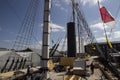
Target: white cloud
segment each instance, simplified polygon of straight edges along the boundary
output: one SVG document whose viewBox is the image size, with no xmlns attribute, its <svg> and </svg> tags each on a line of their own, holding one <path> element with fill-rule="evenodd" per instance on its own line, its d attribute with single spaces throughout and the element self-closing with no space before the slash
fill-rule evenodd
<svg viewBox="0 0 120 80">
<path fill-rule="evenodd" d="M 40 48 L 42 48 L 42 41 L 40 41 L 36 43 L 38 45 L 34 45 L 39 49 Z"/>
<path fill-rule="evenodd" d="M 99 42 L 105 42 L 106 41 L 105 37 L 100 37 L 95 39 Z"/>
<path fill-rule="evenodd" d="M 94 5 L 92 6 L 96 5 L 98 0 L 81 0 L 81 3 L 84 5 L 89 5 L 87 4 L 92 5 Z M 99 0 L 99 2 L 102 2 L 104 0 Z"/>
<path fill-rule="evenodd" d="M 104 30 L 103 23 L 97 23 L 92 25 L 89 27 L 94 28 Z M 106 26 L 105 26 L 106 29 L 110 27 Z"/>
<path fill-rule="evenodd" d="M 63 7 L 59 8 L 64 11 L 68 11 Z"/>
<path fill-rule="evenodd" d="M 99 31 L 95 30 L 97 31 L 93 31 L 93 33 L 97 33 Z"/>
<path fill-rule="evenodd" d="M 64 7 L 63 7 L 62 3 L 69 4 L 69 2 L 72 0 L 61 0 L 63 1 L 57 0 L 53 0 L 53 6 L 60 8 L 62 10 L 67 12 L 67 9 Z"/>
<path fill-rule="evenodd" d="M 65 31 L 65 28 L 61 26 L 54 23 L 50 23 L 50 27 L 51 27 L 53 32 L 64 31 Z M 43 29 L 43 24 L 41 24 L 40 25 Z"/>
<path fill-rule="evenodd" d="M 106 33 L 108 37 L 111 33 L 110 32 L 106 32 Z M 104 34 L 105 36 L 105 33 Z"/>
<path fill-rule="evenodd" d="M 39 42 L 36 42 L 30 45 L 31 48 L 37 49 L 41 49 L 42 47 L 42 41 L 37 41 Z"/>
<path fill-rule="evenodd" d="M 58 0 L 53 0 L 52 2 L 53 6 L 57 7 L 61 7 L 60 1 Z"/>
<path fill-rule="evenodd" d="M 52 29 L 53 32 L 64 31 L 65 31 L 65 28 L 59 25 L 51 23 L 50 25 Z"/>
<path fill-rule="evenodd" d="M 38 45 L 42 45 L 42 41 L 37 42 L 40 44 Z"/>
<path fill-rule="evenodd" d="M 63 51 L 67 50 L 67 39 L 63 38 L 65 39 L 62 39 L 59 45 L 58 50 L 61 50 L 59 51 L 63 50 Z"/>
<path fill-rule="evenodd" d="M 119 41 L 120 39 L 120 31 L 118 31 L 114 32 L 111 36 L 110 38 L 109 36 L 110 32 L 107 32 L 108 38 L 110 41 Z M 98 37 L 95 39 L 99 42 L 106 42 L 106 40 L 105 36 L 100 36 L 102 37 Z"/>
<path fill-rule="evenodd" d="M 62 0 L 64 3 L 69 4 L 71 1 L 72 0 Z"/>
<path fill-rule="evenodd" d="M 120 38 L 120 31 L 116 31 L 115 33 L 114 31 L 114 38 Z"/>
<path fill-rule="evenodd" d="M 61 5 L 59 0 L 53 0 L 53 5 L 57 7 L 60 7 Z"/>
<path fill-rule="evenodd" d="M 43 27 L 43 24 L 38 24 L 38 27 L 41 27 L 39 28 Z"/>
</svg>

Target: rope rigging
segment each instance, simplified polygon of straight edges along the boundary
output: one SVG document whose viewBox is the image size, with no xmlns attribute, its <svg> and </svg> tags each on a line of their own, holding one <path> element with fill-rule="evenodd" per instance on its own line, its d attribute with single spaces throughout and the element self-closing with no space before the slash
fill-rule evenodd
<svg viewBox="0 0 120 80">
<path fill-rule="evenodd" d="M 116 20 L 119 16 L 120 8 L 120 4 L 119 4 L 115 17 Z M 110 38 L 113 31 L 113 27 L 110 32 L 110 34 L 109 38 Z M 116 24 L 118 23 L 117 21 Z"/>
<path fill-rule="evenodd" d="M 52 57 L 57 49 L 58 49 L 60 43 L 62 39 L 62 38 L 57 42 L 55 43 L 49 53 L 50 55 L 50 57 Z"/>
<path fill-rule="evenodd" d="M 117 51 L 112 45 L 108 38 L 107 33 L 105 28 L 104 21 L 103 24 L 105 35 L 106 40 L 108 45 L 107 48 L 108 49 L 106 55 L 105 53 L 106 57 L 106 60 L 109 60 L 110 63 L 113 63 L 111 61 L 111 57 L 113 57 L 113 59 L 117 64 L 117 62 L 113 54 L 113 52 L 119 53 L 115 51 Z M 113 28 L 112 28 L 110 32 L 110 36 L 108 37 L 111 37 L 111 35 Z M 98 0 L 98 5 L 100 9 L 100 5 Z M 100 10 L 101 16 L 102 14 Z M 111 54 L 110 55 L 110 53 L 111 53 Z"/>
<path fill-rule="evenodd" d="M 64 39 L 63 42 L 61 49 L 61 51 L 64 51 L 65 46 L 67 37 L 67 35 L 64 35 L 66 36 L 62 39 Z"/>
<path fill-rule="evenodd" d="M 62 33 L 58 34 L 61 36 L 55 36 L 58 37 L 58 41 L 57 39 L 56 44 L 55 42 L 53 43 L 53 39 L 51 38 L 53 45 L 54 44 L 51 49 L 49 53 L 51 58 L 55 53 L 55 52 L 58 48 L 60 43 L 62 40 L 62 35 L 63 37 Z M 51 34 L 52 32 L 52 25 L 51 27 Z"/>
<path fill-rule="evenodd" d="M 50 55 L 50 57 L 54 55 L 55 51 L 58 49 L 59 45 L 62 40 L 62 38 L 64 35 L 64 34 L 60 32 L 56 32 L 54 35 L 54 38 L 52 33 L 54 33 L 54 29 L 60 29 L 58 28 L 54 28 L 54 24 L 52 23 L 51 23 L 50 30 L 51 30 L 50 35 L 50 37 L 51 35 L 50 40 L 52 44 L 52 47 L 49 53 Z M 52 4 L 51 10 L 53 7 L 54 6 L 56 5 L 53 5 L 53 3 L 56 4 L 56 1 L 52 1 L 52 2 L 51 6 Z M 55 40 L 54 41 L 54 39 L 55 39 Z"/>
<path fill-rule="evenodd" d="M 81 34 L 82 36 L 84 36 L 84 39 L 87 39 L 88 42 L 89 42 L 90 44 L 92 44 L 92 45 L 96 45 L 97 50 L 99 51 L 102 57 L 105 58 L 104 54 L 103 54 L 103 52 L 97 43 L 97 40 L 95 38 L 93 34 L 91 31 L 87 23 L 87 21 L 86 21 L 82 11 L 79 6 L 78 3 L 76 3 L 75 7 L 74 7 L 77 14 L 77 20 L 78 20 L 79 26 L 81 30 L 83 30 L 84 33 Z M 85 37 L 86 34 L 86 37 Z M 80 33 L 79 33 L 80 34 Z"/>
<path fill-rule="evenodd" d="M 33 40 L 31 40 L 33 33 L 34 26 L 35 22 L 36 13 L 39 2 L 39 0 L 31 0 L 30 4 L 28 8 L 25 16 L 19 31 L 14 44 L 12 49 L 18 50 L 22 50 L 28 47 L 30 47 L 30 42 Z"/>
<path fill-rule="evenodd" d="M 20 29 L 18 33 L 15 41 L 12 47 L 12 49 L 13 49 L 18 52 L 19 51 L 23 50 L 30 47 L 33 35 L 35 21 L 37 9 L 39 4 L 39 0 L 31 0 L 29 6 L 28 5 L 27 11 L 20 27 Z M 23 69 L 25 67 L 27 59 L 24 59 L 23 61 L 23 57 L 20 61 L 19 57 L 17 60 L 14 58 L 10 61 L 10 57 L 11 58 L 15 56 L 12 56 L 12 53 L 17 54 L 13 51 L 14 52 L 10 53 L 10 55 L 8 59 L 7 59 L 5 64 L 1 70 L 1 72 L 5 72 L 5 71 L 7 67 L 8 64 L 9 66 L 7 70 L 8 71 L 20 69 L 22 68 Z M 7 1 L 7 3 L 10 9 L 16 16 L 19 21 L 20 23 L 21 21 L 21 20 L 16 11 L 8 0 Z M 10 64 L 7 63 L 11 62 L 10 63 Z"/>
<path fill-rule="evenodd" d="M 119 4 L 115 17 L 116 20 L 119 16 L 120 8 L 120 4 Z M 117 53 L 119 54 L 119 51 L 117 50 L 113 47 L 113 49 L 112 50 Z M 113 27 L 110 32 L 110 34 L 109 39 L 111 36 L 113 31 Z M 116 24 L 118 23 L 117 21 Z"/>
<path fill-rule="evenodd" d="M 20 17 L 15 9 L 11 3 L 13 1 L 11 0 L 12 1 L 6 0 L 7 5 L 9 9 L 13 12 L 19 21 L 19 22 L 23 22 L 22 21 Z"/>
<path fill-rule="evenodd" d="M 103 19 L 102 20 L 105 34 L 106 39 L 108 46 L 106 46 L 106 50 L 107 50 L 105 54 L 105 59 L 106 63 L 103 65 L 107 65 L 110 71 L 111 70 L 115 75 L 116 73 L 117 77 L 119 77 L 120 78 L 119 72 L 120 73 L 117 69 L 117 68 L 114 67 L 119 66 L 119 64 L 116 59 L 114 55 L 114 51 L 118 54 L 120 53 L 115 51 L 117 50 L 112 46 L 112 45 L 108 38 L 105 27 L 104 23 L 105 25 L 105 21 L 102 15 L 103 15 L 102 11 L 100 11 L 101 15 L 101 16 Z M 112 32 L 113 28 L 112 30 L 111 28 L 110 35 L 109 37 L 111 37 Z M 98 0 L 98 5 L 100 10 L 100 5 Z M 109 14 L 106 9 L 106 13 L 104 13 L 109 15 Z M 113 17 L 111 17 L 112 20 L 115 21 Z M 113 64 L 115 61 L 116 65 L 116 66 Z M 110 17 L 106 16 L 107 17 L 109 18 Z M 105 11 L 105 8 L 104 9 Z M 102 9 L 101 8 L 101 10 L 102 10 Z M 111 16 L 111 15 L 110 14 L 110 16 Z M 107 19 L 108 18 L 106 18 L 106 19 Z M 112 58 L 112 59 L 111 60 L 111 58 Z M 112 62 L 112 60 L 113 60 L 113 61 Z"/>
</svg>

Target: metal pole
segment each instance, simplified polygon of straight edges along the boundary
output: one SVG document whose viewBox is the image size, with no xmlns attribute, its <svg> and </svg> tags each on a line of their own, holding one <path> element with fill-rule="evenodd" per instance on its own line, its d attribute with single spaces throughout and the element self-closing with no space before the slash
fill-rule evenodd
<svg viewBox="0 0 120 80">
<path fill-rule="evenodd" d="M 75 4 L 74 0 L 70 0 L 72 1 L 72 8 L 73 20 L 74 24 L 75 22 L 75 12 L 74 8 Z"/>
<path fill-rule="evenodd" d="M 43 37 L 42 50 L 42 65 L 41 63 L 42 68 L 44 71 L 44 78 L 47 79 L 49 78 L 49 75 L 47 70 L 49 66 L 49 62 L 48 64 L 49 58 L 49 51 L 50 37 L 50 12 L 51 4 L 51 0 L 44 0 L 44 18 L 43 22 L 44 20 L 43 29 Z"/>
<path fill-rule="evenodd" d="M 77 20 L 78 26 L 77 24 L 78 28 L 78 49 L 79 47 L 78 51 L 79 49 L 78 53 L 80 53 L 81 49 L 80 48 L 80 36 L 81 38 L 80 33 L 81 35 L 80 30 L 80 26 L 78 18 Z"/>
</svg>

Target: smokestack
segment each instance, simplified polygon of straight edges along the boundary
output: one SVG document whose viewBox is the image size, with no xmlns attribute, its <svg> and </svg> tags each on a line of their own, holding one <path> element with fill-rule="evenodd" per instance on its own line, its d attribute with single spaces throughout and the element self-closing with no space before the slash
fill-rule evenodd
<svg viewBox="0 0 120 80">
<path fill-rule="evenodd" d="M 75 23 L 74 22 L 70 22 L 68 23 L 67 24 L 67 52 L 68 50 L 67 55 L 69 57 L 76 57 L 76 41 L 75 28 Z"/>
</svg>

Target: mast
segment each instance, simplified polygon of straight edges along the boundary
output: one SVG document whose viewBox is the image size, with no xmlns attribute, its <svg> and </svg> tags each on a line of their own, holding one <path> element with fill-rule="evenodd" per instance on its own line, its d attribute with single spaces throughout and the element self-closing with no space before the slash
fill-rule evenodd
<svg viewBox="0 0 120 80">
<path fill-rule="evenodd" d="M 81 37 L 80 32 L 80 27 L 79 20 L 77 18 L 77 22 L 78 26 L 77 24 L 78 30 L 78 49 L 79 51 L 78 50 L 79 54 L 81 50 L 80 47 L 81 49 L 80 44 L 80 35 Z"/>
<path fill-rule="evenodd" d="M 74 11 L 75 4 L 74 0 L 70 0 L 72 1 L 72 11 L 73 21 L 75 24 L 75 9 Z"/>
<path fill-rule="evenodd" d="M 44 18 L 43 22 L 44 20 L 43 27 L 43 38 L 42 42 L 43 40 L 42 47 L 42 64 L 41 65 L 44 72 L 44 78 L 47 79 L 49 78 L 48 72 L 49 62 L 48 64 L 49 58 L 49 47 L 50 41 L 49 43 L 50 39 L 50 12 L 51 4 L 51 0 L 44 0 Z"/>
</svg>

